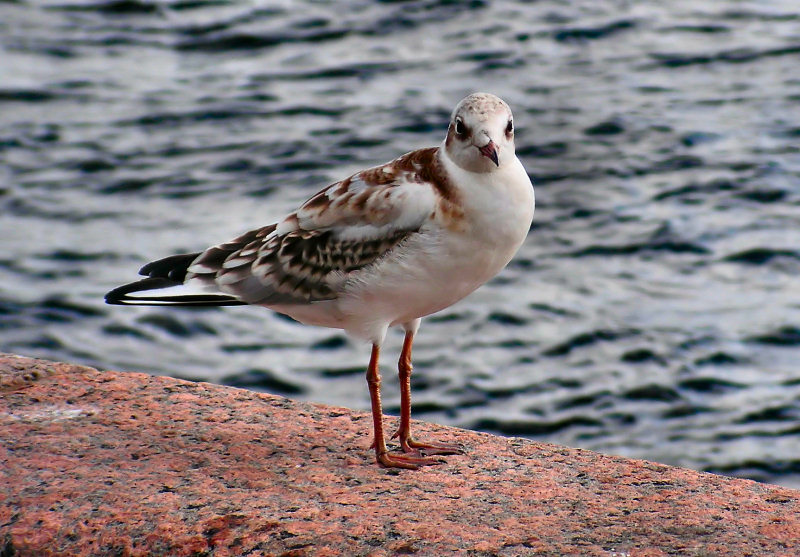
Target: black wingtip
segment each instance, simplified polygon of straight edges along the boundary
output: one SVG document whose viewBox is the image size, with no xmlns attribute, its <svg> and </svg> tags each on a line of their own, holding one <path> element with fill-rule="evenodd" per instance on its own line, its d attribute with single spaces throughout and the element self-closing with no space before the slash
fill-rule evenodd
<svg viewBox="0 0 800 557">
<path fill-rule="evenodd" d="M 139 271 L 140 275 L 151 277 L 158 277 L 168 279 L 176 284 L 184 283 L 188 268 L 197 257 L 202 253 L 200 251 L 195 253 L 174 255 L 151 262 L 143 266 Z"/>
<path fill-rule="evenodd" d="M 179 283 L 161 277 L 152 277 L 124 285 L 110 291 L 104 297 L 106 303 L 110 305 L 168 306 L 199 307 L 247 305 L 247 303 L 232 296 L 221 294 L 191 294 L 171 296 L 158 295 L 157 291 L 161 289 L 175 286 Z M 143 296 L 131 297 L 130 293 L 154 290 L 152 297 Z"/>
<path fill-rule="evenodd" d="M 177 285 L 175 282 L 164 278 L 155 277 L 141 280 L 118 287 L 108 292 L 104 297 L 105 302 L 110 305 L 128 305 L 133 302 L 126 295 L 135 292 L 159 289 Z"/>
</svg>

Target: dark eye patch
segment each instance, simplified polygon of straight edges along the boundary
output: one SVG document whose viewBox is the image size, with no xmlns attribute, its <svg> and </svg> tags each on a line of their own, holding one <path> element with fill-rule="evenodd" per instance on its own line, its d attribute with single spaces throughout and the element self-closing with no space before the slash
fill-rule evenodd
<svg viewBox="0 0 800 557">
<path fill-rule="evenodd" d="M 514 129 L 513 123 L 511 119 L 509 119 L 507 125 L 506 130 L 506 134 L 511 135 L 509 134 L 513 133 Z"/>
<path fill-rule="evenodd" d="M 467 128 L 464 124 L 461 118 L 456 118 L 454 128 L 455 134 L 462 137 L 467 134 Z"/>
</svg>

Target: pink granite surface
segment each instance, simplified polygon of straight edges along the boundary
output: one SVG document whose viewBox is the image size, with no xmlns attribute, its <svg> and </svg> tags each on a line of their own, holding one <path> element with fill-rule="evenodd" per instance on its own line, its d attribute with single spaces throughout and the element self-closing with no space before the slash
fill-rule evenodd
<svg viewBox="0 0 800 557">
<path fill-rule="evenodd" d="M 468 454 L 448 457 L 445 464 L 412 472 L 378 468 L 369 449 L 370 416 L 345 409 L 308 404 L 244 390 L 135 373 L 101 372 L 89 368 L 0 354 L 0 556 L 135 555 L 215 556 L 244 555 L 323 556 L 454 555 L 743 556 L 800 555 L 800 491 L 573 449 L 421 423 L 413 425 L 418 436 L 466 445 Z"/>
</svg>

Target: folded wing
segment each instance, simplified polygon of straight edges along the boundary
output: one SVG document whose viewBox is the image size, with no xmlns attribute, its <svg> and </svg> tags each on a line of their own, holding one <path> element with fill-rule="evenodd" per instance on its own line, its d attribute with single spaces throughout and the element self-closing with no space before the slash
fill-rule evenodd
<svg viewBox="0 0 800 557">
<path fill-rule="evenodd" d="M 134 305 L 224 305 L 253 304 L 267 305 L 300 304 L 336 299 L 346 281 L 359 271 L 378 262 L 412 235 L 417 233 L 436 208 L 436 186 L 419 173 L 424 159 L 435 156 L 435 148 L 410 153 L 388 164 L 361 172 L 325 188 L 280 222 L 248 232 L 230 241 L 198 253 L 173 256 L 150 263 L 139 271 L 148 278 L 113 290 L 106 295 L 107 303 Z"/>
</svg>

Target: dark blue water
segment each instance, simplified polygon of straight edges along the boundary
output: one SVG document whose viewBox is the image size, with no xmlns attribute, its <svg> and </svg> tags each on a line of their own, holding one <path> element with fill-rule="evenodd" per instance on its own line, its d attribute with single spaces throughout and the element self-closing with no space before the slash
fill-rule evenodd
<svg viewBox="0 0 800 557">
<path fill-rule="evenodd" d="M 370 406 L 363 374 L 369 347 L 348 341 L 339 331 L 304 327 L 260 308 L 188 310 L 106 307 L 101 296 L 151 259 L 205 247 L 276 220 L 331 180 L 442 140 L 452 106 L 469 91 L 486 90 L 506 98 L 516 114 L 518 153 L 535 182 L 538 206 L 529 239 L 509 269 L 470 298 L 424 322 L 415 346 L 414 415 L 425 420 L 526 437 L 800 487 L 800 9 L 795 1 L 485 2 L 285 3 L 254 8 L 247 2 L 113 0 L 108 2 L 0 0 L 0 350 L 109 368 L 139 370 L 260 389 L 308 400 L 365 409 Z M 403 337 L 394 332 L 384 349 L 385 401 L 395 413 L 399 394 L 392 369 Z"/>
</svg>

